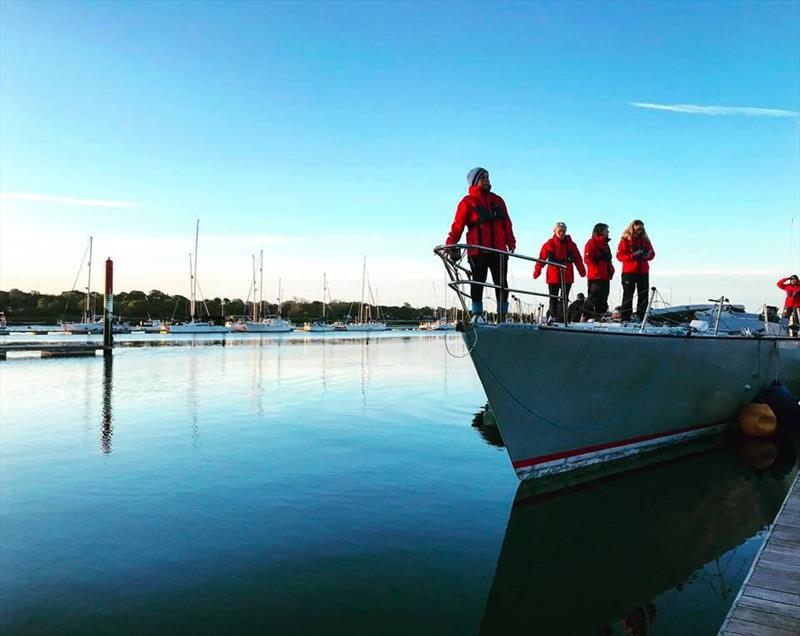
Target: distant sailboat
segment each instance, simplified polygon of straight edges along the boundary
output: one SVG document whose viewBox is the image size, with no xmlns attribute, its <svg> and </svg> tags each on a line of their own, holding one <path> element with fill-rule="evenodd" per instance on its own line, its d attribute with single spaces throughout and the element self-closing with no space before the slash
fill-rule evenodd
<svg viewBox="0 0 800 636">
<path fill-rule="evenodd" d="M 94 315 L 91 304 L 91 278 L 93 243 L 93 237 L 90 236 L 87 248 L 88 256 L 88 275 L 84 313 L 80 322 L 67 322 L 62 324 L 62 327 L 65 332 L 72 334 L 99 334 L 103 333 L 104 327 L 104 321 L 102 316 Z M 111 322 L 112 333 L 117 334 L 121 334 L 130 333 L 130 325 L 117 320 Z"/>
<path fill-rule="evenodd" d="M 196 315 L 197 305 L 196 299 L 197 287 L 197 268 L 199 236 L 199 218 L 196 222 L 195 248 L 194 255 L 194 261 L 192 264 L 192 254 L 189 255 L 190 273 L 190 321 L 182 324 L 173 324 L 169 326 L 169 332 L 181 334 L 192 333 L 225 333 L 231 330 L 227 326 L 221 325 L 216 325 L 210 320 L 204 321 L 198 320 Z"/>
<path fill-rule="evenodd" d="M 374 302 L 371 287 L 367 287 L 366 260 L 364 255 L 362 273 L 362 294 L 357 323 L 346 323 L 346 331 L 386 331 L 387 327 L 386 323 L 380 320 L 380 310 L 376 303 L 376 316 L 377 320 L 373 320 L 372 315 L 372 305 L 365 302 L 365 290 L 369 290 L 370 299 Z"/>
<path fill-rule="evenodd" d="M 326 314 L 327 302 L 330 298 L 326 274 L 324 272 L 323 277 L 322 317 L 321 319 L 304 325 L 304 330 L 308 332 L 328 332 L 337 330 L 335 326 L 326 322 Z"/>
<path fill-rule="evenodd" d="M 260 286 L 258 290 L 259 297 L 256 292 L 255 265 L 253 269 L 253 288 L 254 296 L 252 320 L 238 321 L 234 327 L 234 331 L 253 333 L 285 333 L 292 332 L 295 328 L 294 324 L 282 318 L 280 314 L 282 302 L 282 282 L 279 278 L 278 317 L 263 317 L 263 249 L 260 253 L 259 264 Z M 257 297 L 260 299 L 256 302 Z"/>
<path fill-rule="evenodd" d="M 91 304 L 91 275 L 92 261 L 93 237 L 90 236 L 87 249 L 88 253 L 88 278 L 87 282 L 85 306 L 82 318 L 80 322 L 69 322 L 63 324 L 63 330 L 69 333 L 76 334 L 98 334 L 103 332 L 103 322 L 98 320 L 93 319 Z"/>
</svg>

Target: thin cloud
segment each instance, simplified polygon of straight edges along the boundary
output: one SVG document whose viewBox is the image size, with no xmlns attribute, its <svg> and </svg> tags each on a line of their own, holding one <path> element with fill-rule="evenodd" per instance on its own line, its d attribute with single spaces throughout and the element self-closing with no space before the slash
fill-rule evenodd
<svg viewBox="0 0 800 636">
<path fill-rule="evenodd" d="M 32 193 L 10 192 L 0 192 L 0 200 L 17 201 L 27 201 L 66 205 L 114 208 L 134 208 L 142 206 L 139 202 L 109 200 L 47 195 Z"/>
<path fill-rule="evenodd" d="M 690 104 L 660 104 L 652 103 L 632 102 L 628 104 L 638 108 L 694 114 L 717 116 L 736 116 L 786 118 L 797 118 L 800 114 L 796 111 L 777 109 L 749 107 L 734 107 L 713 105 L 705 106 Z"/>
</svg>

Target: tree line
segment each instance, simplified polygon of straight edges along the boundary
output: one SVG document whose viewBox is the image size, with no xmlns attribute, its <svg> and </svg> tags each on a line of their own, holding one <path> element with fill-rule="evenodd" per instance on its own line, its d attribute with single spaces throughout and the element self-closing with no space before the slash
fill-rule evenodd
<svg viewBox="0 0 800 636">
<path fill-rule="evenodd" d="M 10 323 L 74 321 L 82 319 L 86 308 L 86 293 L 75 290 L 62 292 L 58 294 L 44 294 L 37 291 L 26 292 L 12 287 L 9 291 L 0 290 L 0 308 Z M 114 294 L 114 314 L 124 321 L 134 324 L 149 319 L 172 320 L 188 320 L 190 300 L 182 295 L 170 295 L 159 290 L 143 291 L 128 291 Z M 208 316 L 216 321 L 252 313 L 252 303 L 236 298 L 215 298 L 198 302 L 198 310 L 204 318 Z M 443 312 L 443 307 L 412 307 L 409 302 L 399 306 L 380 306 L 381 316 L 387 320 L 412 322 L 432 319 Z M 281 315 L 297 323 L 319 319 L 322 315 L 322 302 L 295 298 L 283 302 L 280 311 Z M 326 318 L 331 322 L 357 316 L 358 302 L 335 300 L 327 305 Z M 90 298 L 90 314 L 101 314 L 103 309 L 103 295 L 94 291 Z M 264 314 L 277 315 L 278 309 L 276 305 L 264 302 Z M 372 317 L 377 317 L 376 307 L 372 306 Z"/>
</svg>

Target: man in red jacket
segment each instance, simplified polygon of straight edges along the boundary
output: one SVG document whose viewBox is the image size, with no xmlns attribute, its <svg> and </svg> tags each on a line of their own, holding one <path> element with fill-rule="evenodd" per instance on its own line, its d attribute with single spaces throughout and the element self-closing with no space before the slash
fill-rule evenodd
<svg viewBox="0 0 800 636">
<path fill-rule="evenodd" d="M 539 258 L 545 260 L 566 265 L 565 269 L 560 268 L 553 265 L 548 265 L 546 277 L 550 298 L 548 314 L 551 319 L 565 321 L 563 307 L 564 301 L 561 297 L 561 274 L 563 270 L 565 279 L 566 302 L 568 303 L 569 292 L 574 280 L 573 262 L 581 277 L 586 275 L 584 264 L 578 247 L 567 233 L 567 225 L 563 222 L 557 222 L 553 230 L 554 234 L 541 248 Z M 541 262 L 537 262 L 534 269 L 533 278 L 537 280 L 541 273 L 543 266 Z"/>
<path fill-rule="evenodd" d="M 599 223 L 594 226 L 592 236 L 586 243 L 584 251 L 584 258 L 587 269 L 588 291 L 588 303 L 593 314 L 590 316 L 586 313 L 588 317 L 601 318 L 608 308 L 608 299 L 610 288 L 610 281 L 615 273 L 609 243 L 609 226 L 603 223 Z"/>
<path fill-rule="evenodd" d="M 466 239 L 468 244 L 492 248 L 499 250 L 513 252 L 516 246 L 512 225 L 505 203 L 501 197 L 491 192 L 491 184 L 488 171 L 479 167 L 470 170 L 467 176 L 468 192 L 458 205 L 446 244 L 453 245 L 459 242 L 465 225 L 468 229 Z M 488 271 L 491 271 L 493 283 L 504 288 L 495 290 L 500 321 L 504 319 L 508 309 L 508 287 L 507 280 L 508 256 L 501 254 L 470 248 L 467 253 L 472 273 L 471 279 L 477 283 L 485 283 Z M 480 316 L 483 312 L 483 285 L 473 284 L 471 288 L 472 312 L 474 316 Z"/>
<path fill-rule="evenodd" d="M 800 280 L 796 274 L 782 279 L 777 282 L 777 287 L 785 291 L 787 295 L 784 306 L 783 316 L 789 319 L 789 334 L 800 338 Z"/>
<path fill-rule="evenodd" d="M 630 321 L 632 314 L 633 291 L 637 291 L 637 316 L 642 319 L 647 309 L 649 288 L 649 261 L 654 259 L 655 253 L 642 221 L 637 219 L 631 222 L 621 237 L 616 256 L 623 264 L 622 278 L 623 292 L 621 316 L 622 321 Z"/>
</svg>

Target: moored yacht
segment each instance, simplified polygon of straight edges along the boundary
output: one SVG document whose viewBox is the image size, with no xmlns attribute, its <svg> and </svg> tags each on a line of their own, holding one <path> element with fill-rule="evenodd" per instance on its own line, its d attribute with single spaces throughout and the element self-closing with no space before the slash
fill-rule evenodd
<svg viewBox="0 0 800 636">
<path fill-rule="evenodd" d="M 687 325 L 653 327 L 645 324 L 593 323 L 540 324 L 464 322 L 463 338 L 496 417 L 497 423 L 517 476 L 527 478 L 581 468 L 724 430 L 738 413 L 777 378 L 795 395 L 800 394 L 800 342 L 793 338 L 744 332 L 732 335 L 715 330 L 699 331 Z M 462 289 L 472 282 L 447 255 L 445 246 L 435 250 L 442 258 L 467 315 Z M 508 255 L 528 261 L 540 261 L 520 254 Z M 458 245 L 463 248 L 496 251 L 471 245 Z"/>
<path fill-rule="evenodd" d="M 192 254 L 189 255 L 190 273 L 190 308 L 189 312 L 191 317 L 189 321 L 185 323 L 174 323 L 168 326 L 168 331 L 173 334 L 208 333 L 225 333 L 230 331 L 230 328 L 224 325 L 217 325 L 209 317 L 204 321 L 199 318 L 197 310 L 198 306 L 197 299 L 197 259 L 199 239 L 199 218 L 196 222 L 196 228 L 194 258 L 194 262 L 192 262 Z M 201 303 L 205 307 L 205 300 Z M 165 331 L 163 324 L 161 330 Z M 208 310 L 206 306 L 206 314 L 208 314 Z"/>
<path fill-rule="evenodd" d="M 326 274 L 324 272 L 323 277 L 322 315 L 321 319 L 309 323 L 305 323 L 303 329 L 307 332 L 328 332 L 337 330 L 335 326 L 327 322 L 326 315 L 327 304 L 330 299 Z"/>
<path fill-rule="evenodd" d="M 366 256 L 364 256 L 362 274 L 362 293 L 357 322 L 345 323 L 345 329 L 348 331 L 360 332 L 375 331 L 387 331 L 387 324 L 381 319 L 379 307 L 372 296 L 372 290 L 367 281 L 366 266 Z M 376 319 L 372 318 L 372 309 L 373 303 L 376 307 Z M 366 302 L 365 293 L 365 289 L 369 293 L 371 304 Z"/>
</svg>

